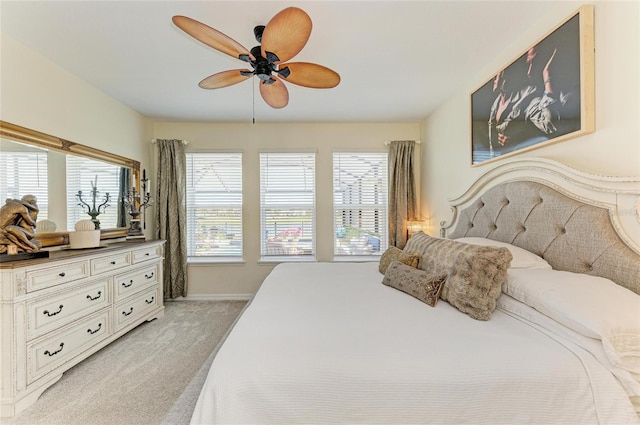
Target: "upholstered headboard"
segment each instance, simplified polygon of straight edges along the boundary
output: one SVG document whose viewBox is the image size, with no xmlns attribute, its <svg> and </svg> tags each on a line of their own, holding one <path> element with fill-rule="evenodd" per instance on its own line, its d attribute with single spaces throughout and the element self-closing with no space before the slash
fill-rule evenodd
<svg viewBox="0 0 640 425">
<path fill-rule="evenodd" d="M 455 227 L 448 237 L 482 237 L 513 244 L 541 256 L 556 269 L 605 277 L 640 294 L 640 217 L 638 211 L 638 201 L 640 197 L 640 182 L 637 178 L 593 176 L 582 173 L 552 161 L 539 159 L 527 159 L 513 162 L 495 168 L 481 177 L 462 196 L 451 200 L 454 217 L 451 223 L 441 222 L 443 237 L 447 229 Z"/>
</svg>

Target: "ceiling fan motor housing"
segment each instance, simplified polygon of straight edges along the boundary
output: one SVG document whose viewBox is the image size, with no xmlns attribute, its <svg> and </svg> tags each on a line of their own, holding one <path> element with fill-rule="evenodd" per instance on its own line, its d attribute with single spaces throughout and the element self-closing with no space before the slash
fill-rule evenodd
<svg viewBox="0 0 640 425">
<path fill-rule="evenodd" d="M 251 49 L 251 53 L 256 59 L 250 63 L 254 69 L 254 74 L 262 80 L 267 81 L 271 79 L 271 75 L 274 70 L 273 65 L 265 58 L 261 56 L 261 46 L 256 46 Z"/>
</svg>

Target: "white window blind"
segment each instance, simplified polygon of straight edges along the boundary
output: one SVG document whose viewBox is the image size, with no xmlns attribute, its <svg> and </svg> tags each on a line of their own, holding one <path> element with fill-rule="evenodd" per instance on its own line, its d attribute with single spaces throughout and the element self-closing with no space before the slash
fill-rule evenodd
<svg viewBox="0 0 640 425">
<path fill-rule="evenodd" d="M 333 157 L 334 232 L 334 255 L 338 256 L 355 255 L 379 255 L 387 249 L 388 240 L 388 153 L 342 152 L 334 152 Z"/>
<path fill-rule="evenodd" d="M 261 256 L 315 256 L 315 153 L 260 153 L 261 228 Z"/>
<path fill-rule="evenodd" d="M 186 157 L 187 161 L 187 254 L 192 257 L 242 257 L 242 153 L 187 153 Z"/>
<path fill-rule="evenodd" d="M 3 150 L 0 156 L 0 199 L 3 206 L 6 199 L 20 199 L 25 195 L 32 195 L 36 196 L 39 210 L 37 218 L 38 221 L 47 219 L 48 215 L 48 203 L 47 152 L 12 152 Z"/>
<path fill-rule="evenodd" d="M 87 214 L 88 209 L 94 209 L 94 203 L 92 193 L 94 184 L 97 189 L 95 204 L 95 209 L 101 212 L 97 217 L 100 223 L 100 229 L 117 227 L 118 208 L 120 193 L 120 183 L 119 179 L 121 166 L 72 155 L 66 155 L 67 209 L 67 229 L 74 230 L 76 221 L 90 219 L 92 218 Z M 82 198 L 90 207 L 82 206 L 77 196 L 79 190 L 82 191 Z M 98 207 L 104 203 L 106 194 L 109 194 L 110 198 L 105 207 Z"/>
</svg>

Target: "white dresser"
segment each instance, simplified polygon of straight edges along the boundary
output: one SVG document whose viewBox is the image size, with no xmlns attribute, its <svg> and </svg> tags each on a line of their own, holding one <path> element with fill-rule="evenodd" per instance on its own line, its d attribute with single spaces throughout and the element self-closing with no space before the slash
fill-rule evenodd
<svg viewBox="0 0 640 425">
<path fill-rule="evenodd" d="M 12 417 L 35 402 L 42 392 L 61 378 L 65 371 L 143 322 L 162 317 L 164 313 L 162 280 L 163 266 L 163 241 L 120 242 L 93 249 L 52 251 L 49 258 L 0 263 L 0 417 Z"/>
</svg>

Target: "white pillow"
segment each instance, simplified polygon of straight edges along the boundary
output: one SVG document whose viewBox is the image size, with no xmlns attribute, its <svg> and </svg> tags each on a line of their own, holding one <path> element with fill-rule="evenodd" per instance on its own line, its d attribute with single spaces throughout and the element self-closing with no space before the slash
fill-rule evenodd
<svg viewBox="0 0 640 425">
<path fill-rule="evenodd" d="M 507 281 L 503 287 L 503 292 L 535 309 L 562 324 L 585 336 L 601 340 L 605 353 L 612 364 L 636 374 L 640 374 L 640 296 L 608 279 L 600 277 L 563 271 L 543 269 L 510 269 L 507 273 Z"/>
<path fill-rule="evenodd" d="M 506 247 L 511 253 L 513 258 L 510 265 L 510 268 L 523 268 L 527 269 L 532 268 L 540 268 L 551 269 L 552 267 L 548 262 L 539 256 L 519 247 L 507 243 L 479 237 L 465 237 L 454 239 L 460 242 L 483 246 Z"/>
</svg>

